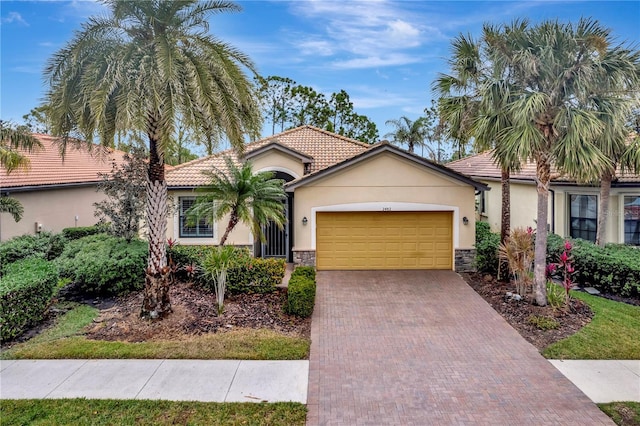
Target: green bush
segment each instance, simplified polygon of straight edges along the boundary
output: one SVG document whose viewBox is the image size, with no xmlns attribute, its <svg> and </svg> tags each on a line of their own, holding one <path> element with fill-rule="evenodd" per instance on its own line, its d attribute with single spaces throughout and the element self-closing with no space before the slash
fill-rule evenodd
<svg viewBox="0 0 640 426">
<path fill-rule="evenodd" d="M 288 314 L 304 317 L 308 317 L 312 314 L 315 302 L 316 284 L 315 280 L 311 279 L 304 275 L 306 273 L 301 273 L 297 275 L 292 274 L 291 278 L 288 283 L 287 298 L 284 309 Z"/>
<path fill-rule="evenodd" d="M 52 298 L 58 278 L 57 270 L 53 264 L 41 258 L 27 258 L 7 265 L 5 269 L 6 273 L 0 280 L 0 340 L 5 341 L 20 335 L 27 328 L 41 320 Z"/>
<path fill-rule="evenodd" d="M 78 227 L 64 228 L 62 231 L 63 236 L 68 240 L 74 240 L 82 238 L 88 236 L 97 234 L 104 233 L 108 230 L 108 225 L 102 224 L 95 224 L 97 225 L 82 227 Z"/>
<path fill-rule="evenodd" d="M 630 246 L 615 244 L 600 247 L 590 242 L 579 239 L 571 239 L 573 259 L 576 271 L 573 277 L 575 282 L 582 286 L 592 286 L 603 292 L 617 294 L 626 297 L 640 297 L 640 249 Z M 555 263 L 564 249 L 564 239 L 556 235 L 549 235 L 547 246 L 547 263 Z"/>
<path fill-rule="evenodd" d="M 50 249 L 51 239 L 51 235 L 47 233 L 43 233 L 39 235 L 26 235 L 15 237 L 7 241 L 0 244 L 0 275 L 8 265 L 19 260 L 33 257 L 38 258 L 46 258 Z"/>
<path fill-rule="evenodd" d="M 71 278 L 74 282 L 79 284 L 81 289 L 90 294 L 122 294 L 143 288 L 144 283 L 148 246 L 146 242 L 138 240 L 134 240 L 128 243 L 124 239 L 110 236 L 105 234 L 97 234 L 75 240 L 68 243 L 60 257 L 56 260 L 61 276 Z"/>
<path fill-rule="evenodd" d="M 234 247 L 233 259 L 227 271 L 227 291 L 234 293 L 248 292 L 253 293 L 266 293 L 274 291 L 277 285 L 281 283 L 284 276 L 286 263 L 284 259 L 262 258 L 253 258 L 248 249 L 243 247 Z M 175 245 L 166 252 L 178 268 L 176 274 L 178 278 L 184 279 L 188 276 L 184 266 L 195 265 L 199 272 L 192 278 L 207 290 L 214 291 L 214 283 L 207 275 L 202 273 L 204 260 L 216 246 L 195 246 Z"/>
<path fill-rule="evenodd" d="M 497 274 L 499 266 L 499 255 L 500 235 L 490 231 L 490 225 L 485 222 L 476 221 L 476 258 L 475 265 L 478 271 L 493 274 Z"/>
<path fill-rule="evenodd" d="M 316 271 L 314 267 L 310 266 L 298 266 L 292 273 L 291 277 L 293 277 L 302 276 L 312 280 L 315 281 L 316 277 Z"/>
</svg>

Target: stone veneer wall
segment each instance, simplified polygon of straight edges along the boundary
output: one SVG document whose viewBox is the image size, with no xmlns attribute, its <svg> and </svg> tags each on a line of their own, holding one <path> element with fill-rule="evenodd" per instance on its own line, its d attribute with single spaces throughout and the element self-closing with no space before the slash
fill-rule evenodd
<svg viewBox="0 0 640 426">
<path fill-rule="evenodd" d="M 299 251 L 293 250 L 293 261 L 294 265 L 301 266 L 316 266 L 316 261 L 315 250 L 311 250 Z"/>
<path fill-rule="evenodd" d="M 475 271 L 475 265 L 476 249 L 455 249 L 455 272 L 470 272 Z"/>
</svg>

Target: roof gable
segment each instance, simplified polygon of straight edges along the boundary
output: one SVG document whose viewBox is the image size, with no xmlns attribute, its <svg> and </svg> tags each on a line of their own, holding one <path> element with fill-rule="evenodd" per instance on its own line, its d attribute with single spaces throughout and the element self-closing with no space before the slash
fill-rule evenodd
<svg viewBox="0 0 640 426">
<path fill-rule="evenodd" d="M 370 145 L 308 125 L 289 130 L 245 145 L 245 157 L 252 157 L 254 151 L 263 152 L 270 149 L 278 149 L 289 154 L 311 160 L 307 163 L 309 172 L 312 173 L 344 160 L 367 150 Z M 226 171 L 225 156 L 229 156 L 235 164 L 239 163 L 238 155 L 235 150 L 230 149 L 220 153 L 177 166 L 166 174 L 167 183 L 171 187 L 194 187 L 204 185 L 210 180 L 202 172 L 206 170 L 216 170 Z"/>
<path fill-rule="evenodd" d="M 485 184 L 478 182 L 467 176 L 457 172 L 439 164 L 408 152 L 386 142 L 382 142 L 373 146 L 368 150 L 331 166 L 290 182 L 286 186 L 287 192 L 293 192 L 297 188 L 320 180 L 339 172 L 355 166 L 369 159 L 385 153 L 391 153 L 411 162 L 416 165 L 427 169 L 431 171 L 458 182 L 469 185 L 478 190 L 486 191 L 490 189 Z"/>
<path fill-rule="evenodd" d="M 89 184 L 101 181 L 98 173 L 111 173 L 113 161 L 119 164 L 123 163 L 123 152 L 94 145 L 95 149 L 89 150 L 84 142 L 67 148 L 64 160 L 60 157 L 58 138 L 49 135 L 39 134 L 33 134 L 42 143 L 43 149 L 32 152 L 22 152 L 30 161 L 30 166 L 28 170 L 21 169 L 15 170 L 8 174 L 5 170 L 0 168 L 0 186 L 3 190 L 8 189 L 16 190 L 30 188 L 34 189 L 48 187 Z"/>
<path fill-rule="evenodd" d="M 289 147 L 282 145 L 275 140 L 270 143 L 245 154 L 244 158 L 248 160 L 255 157 L 267 152 L 272 151 L 277 151 L 285 154 L 295 158 L 306 164 L 313 162 L 313 157 L 307 155 Z"/>
</svg>

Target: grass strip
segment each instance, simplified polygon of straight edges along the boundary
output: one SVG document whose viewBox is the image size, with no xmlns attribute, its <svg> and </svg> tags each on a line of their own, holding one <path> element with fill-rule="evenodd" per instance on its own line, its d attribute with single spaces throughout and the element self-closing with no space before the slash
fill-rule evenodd
<svg viewBox="0 0 640 426">
<path fill-rule="evenodd" d="M 299 403 L 221 403 L 127 400 L 58 399 L 60 400 L 0 400 L 0 416 L 3 426 L 16 425 L 59 425 L 63 424 L 84 425 L 171 425 L 175 424 L 212 425 L 293 425 L 305 425 L 306 407 Z"/>
<path fill-rule="evenodd" d="M 626 401 L 622 402 L 617 402 L 598 404 L 599 408 L 613 420 L 617 425 L 624 426 L 640 426 L 640 402 L 629 402 Z"/>
<path fill-rule="evenodd" d="M 34 338 L 3 351 L 0 355 L 0 359 L 234 359 L 257 360 L 292 360 L 307 359 L 309 352 L 310 343 L 308 339 L 286 336 L 270 330 L 238 329 L 222 333 L 197 336 L 183 340 L 163 340 L 134 343 L 117 341 L 90 340 L 81 335 L 83 328 L 94 319 L 98 311 L 88 306 L 81 305 L 63 315 L 54 326 Z"/>
<path fill-rule="evenodd" d="M 580 292 L 572 292 L 572 297 L 582 300 L 588 304 L 594 312 L 594 317 L 591 322 L 573 335 L 549 346 L 543 351 L 544 357 L 552 359 L 610 359 L 629 360 L 640 359 L 640 307 L 614 301 Z"/>
</svg>

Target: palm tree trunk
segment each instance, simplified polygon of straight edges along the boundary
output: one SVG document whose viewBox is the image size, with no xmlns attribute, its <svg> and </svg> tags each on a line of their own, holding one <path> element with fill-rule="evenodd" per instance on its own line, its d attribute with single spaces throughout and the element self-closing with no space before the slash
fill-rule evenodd
<svg viewBox="0 0 640 426">
<path fill-rule="evenodd" d="M 548 205 L 549 193 L 549 187 L 551 171 L 550 161 L 547 154 L 543 153 L 536 158 L 537 165 L 537 227 L 535 244 L 534 271 L 534 288 L 536 304 L 540 306 L 546 306 L 547 302 L 546 285 L 546 264 L 547 242 Z"/>
<path fill-rule="evenodd" d="M 598 213 L 598 218 L 596 240 L 596 244 L 602 247 L 606 244 L 606 231 L 607 221 L 609 214 L 609 204 L 611 184 L 613 177 L 611 172 L 607 171 L 601 176 L 600 195 L 600 199 Z"/>
<path fill-rule="evenodd" d="M 501 212 L 501 223 L 500 240 L 502 244 L 505 244 L 510 234 L 510 168 L 501 168 L 501 193 L 502 197 Z M 499 264 L 498 275 L 499 279 L 506 281 L 509 281 L 509 267 L 506 259 L 501 259 Z"/>
<path fill-rule="evenodd" d="M 160 145 L 160 140 L 158 128 L 159 119 L 157 114 L 149 114 L 149 128 L 148 133 L 150 150 L 147 189 L 147 220 L 149 247 L 149 252 L 141 316 L 154 319 L 163 317 L 172 311 L 169 298 L 170 270 L 167 266 L 165 241 L 166 237 L 167 216 L 167 186 L 164 173 L 164 154 Z"/>
<path fill-rule="evenodd" d="M 230 216 L 230 219 L 226 229 L 225 232 L 221 238 L 219 245 L 223 247 L 230 233 L 235 227 L 239 221 L 239 220 L 238 216 L 236 212 L 232 212 Z"/>
</svg>

